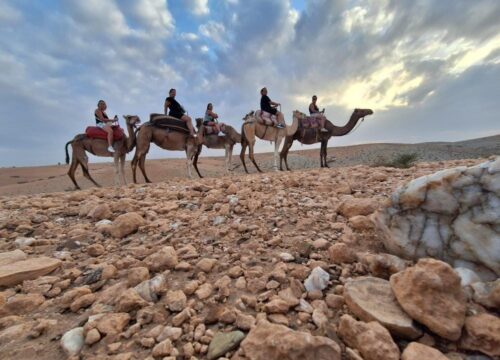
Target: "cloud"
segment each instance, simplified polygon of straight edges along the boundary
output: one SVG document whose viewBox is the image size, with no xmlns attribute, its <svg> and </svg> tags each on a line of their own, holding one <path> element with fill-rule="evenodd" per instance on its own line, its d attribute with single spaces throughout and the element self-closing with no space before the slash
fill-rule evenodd
<svg viewBox="0 0 500 360">
<path fill-rule="evenodd" d="M 209 14 L 210 10 L 208 4 L 208 0 L 185 0 L 187 4 L 189 11 L 193 14 L 197 16 L 205 16 Z"/>
</svg>

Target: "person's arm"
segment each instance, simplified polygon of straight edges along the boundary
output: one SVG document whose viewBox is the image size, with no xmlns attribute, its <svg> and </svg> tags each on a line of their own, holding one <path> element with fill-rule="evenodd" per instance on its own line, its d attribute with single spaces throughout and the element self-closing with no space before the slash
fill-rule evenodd
<svg viewBox="0 0 500 360">
<path fill-rule="evenodd" d="M 170 107 L 170 102 L 169 100 L 165 100 L 164 109 L 164 114 L 167 115 L 169 107 Z"/>
<path fill-rule="evenodd" d="M 316 110 L 312 102 L 309 106 L 309 110 L 310 114 L 312 114 L 316 112 Z"/>
<path fill-rule="evenodd" d="M 281 104 L 276 102 L 275 102 L 271 100 L 270 103 L 272 106 L 278 106 Z"/>
<path fill-rule="evenodd" d="M 98 109 L 95 112 L 95 114 L 99 120 L 105 123 L 111 122 L 111 123 L 115 120 L 113 119 L 109 119 L 105 118 L 102 111 Z"/>
<path fill-rule="evenodd" d="M 215 119 L 219 118 L 218 117 L 218 114 L 217 114 L 214 112 L 210 110 L 208 111 L 208 115 Z"/>
</svg>

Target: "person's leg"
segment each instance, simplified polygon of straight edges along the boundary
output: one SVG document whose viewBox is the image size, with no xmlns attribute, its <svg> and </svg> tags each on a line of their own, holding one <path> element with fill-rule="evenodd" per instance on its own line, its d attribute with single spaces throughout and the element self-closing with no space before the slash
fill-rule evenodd
<svg viewBox="0 0 500 360">
<path fill-rule="evenodd" d="M 192 123 L 192 119 L 188 116 L 187 115 L 183 115 L 180 119 L 187 123 L 186 124 L 189 130 L 191 135 L 195 135 L 195 131 Z"/>
<path fill-rule="evenodd" d="M 321 130 L 319 131 L 323 132 L 327 132 L 329 131 L 325 128 L 326 118 L 324 116 L 320 116 L 322 117 L 319 117 L 320 121 Z"/>
<path fill-rule="evenodd" d="M 112 150 L 113 148 L 113 130 L 111 126 L 107 125 L 106 124 L 103 128 L 104 132 L 105 130 L 107 134 L 108 147 L 108 151 L 113 152 Z"/>
<path fill-rule="evenodd" d="M 278 126 L 281 127 L 285 127 L 286 125 L 284 121 L 284 117 L 282 113 L 283 112 L 278 111 L 276 115 L 277 117 Z"/>
</svg>

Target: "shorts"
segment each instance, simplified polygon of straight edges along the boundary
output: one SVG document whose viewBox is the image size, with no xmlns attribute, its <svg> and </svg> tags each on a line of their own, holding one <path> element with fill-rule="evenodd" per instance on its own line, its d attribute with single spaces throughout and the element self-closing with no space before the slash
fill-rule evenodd
<svg viewBox="0 0 500 360">
<path fill-rule="evenodd" d="M 98 127 L 102 129 L 103 129 L 106 124 L 103 122 L 99 122 L 95 125 Z"/>
<path fill-rule="evenodd" d="M 273 115 L 276 115 L 278 111 L 277 108 L 271 108 L 270 111 L 265 111 Z"/>
</svg>

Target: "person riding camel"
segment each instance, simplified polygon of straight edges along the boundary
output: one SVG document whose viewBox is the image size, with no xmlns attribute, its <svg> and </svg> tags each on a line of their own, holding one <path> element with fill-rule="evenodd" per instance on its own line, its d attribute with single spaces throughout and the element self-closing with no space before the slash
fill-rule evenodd
<svg viewBox="0 0 500 360">
<path fill-rule="evenodd" d="M 197 136 L 192 123 L 192 118 L 186 115 L 186 110 L 179 104 L 175 98 L 176 94 L 176 89 L 169 89 L 169 96 L 165 99 L 164 110 L 165 115 L 168 115 L 183 121 L 186 123 L 188 130 L 189 128 L 190 135 L 196 138 Z"/>
<path fill-rule="evenodd" d="M 268 113 L 271 115 L 275 115 L 277 119 L 278 124 L 275 127 L 280 129 L 285 128 L 284 116 L 281 112 L 277 110 L 277 107 L 281 105 L 282 104 L 272 101 L 267 95 L 267 88 L 263 87 L 260 92 L 261 94 L 261 98 L 260 105 L 261 111 Z"/>
<path fill-rule="evenodd" d="M 317 96 L 313 95 L 311 104 L 309 106 L 309 110 L 310 116 L 318 119 L 320 123 L 321 128 L 320 131 L 323 132 L 328 132 L 328 131 L 325 127 L 326 118 L 324 115 L 325 110 L 323 107 L 322 111 L 319 111 L 319 108 L 316 103 L 317 101 Z"/>
<path fill-rule="evenodd" d="M 222 131 L 224 128 L 225 124 L 218 121 L 218 114 L 214 112 L 213 111 L 213 107 L 212 103 L 208 103 L 203 122 L 204 127 L 209 127 L 213 128 L 218 135 L 219 136 L 225 136 L 225 135 Z"/>
<path fill-rule="evenodd" d="M 114 119 L 110 119 L 106 113 L 107 105 L 104 100 L 98 100 L 97 108 L 94 113 L 95 116 L 96 126 L 104 130 L 107 134 L 108 147 L 107 149 L 109 153 L 114 153 L 113 144 L 113 131 L 112 124 L 118 120 L 116 114 Z"/>
</svg>

